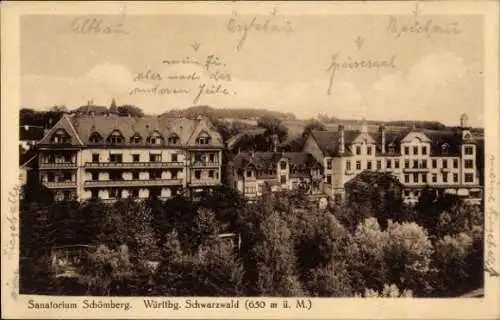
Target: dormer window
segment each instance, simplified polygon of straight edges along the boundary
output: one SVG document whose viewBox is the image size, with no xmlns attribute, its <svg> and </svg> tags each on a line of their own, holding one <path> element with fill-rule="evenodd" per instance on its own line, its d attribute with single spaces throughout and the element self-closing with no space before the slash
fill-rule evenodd
<svg viewBox="0 0 500 320">
<path fill-rule="evenodd" d="M 446 153 L 450 152 L 449 151 L 450 146 L 449 145 L 448 143 L 444 143 L 441 147 L 443 152 Z"/>
<path fill-rule="evenodd" d="M 101 135 L 97 132 L 93 132 L 90 136 L 89 140 L 91 144 L 92 143 L 101 143 L 103 139 Z"/>
<path fill-rule="evenodd" d="M 209 135 L 206 133 L 201 133 L 196 140 L 196 144 L 204 145 L 208 145 L 209 144 L 211 139 Z"/>
<path fill-rule="evenodd" d="M 138 144 L 142 143 L 142 137 L 137 133 L 133 135 L 130 139 L 130 143 L 133 144 Z"/>
<path fill-rule="evenodd" d="M 121 131 L 115 130 L 108 136 L 107 141 L 107 143 L 112 144 L 123 144 L 124 140 L 124 138 L 120 132 Z"/>
<path fill-rule="evenodd" d="M 163 142 L 163 138 L 158 132 L 154 132 L 152 135 L 147 138 L 147 142 L 148 144 L 157 145 L 161 145 Z"/>
<path fill-rule="evenodd" d="M 57 144 L 66 144 L 71 142 L 71 138 L 70 137 L 65 130 L 61 129 L 58 129 L 53 135 L 51 138 L 51 142 Z"/>
<path fill-rule="evenodd" d="M 472 135 L 470 131 L 465 130 L 464 132 L 463 130 L 462 137 L 463 135 L 463 140 L 470 140 L 472 137 Z"/>
<path fill-rule="evenodd" d="M 388 152 L 391 153 L 395 153 L 395 147 L 393 143 L 392 143 L 390 144 L 389 145 Z"/>
<path fill-rule="evenodd" d="M 177 134 L 173 133 L 168 139 L 168 144 L 172 144 L 174 145 L 178 144 L 179 140 L 180 140 Z"/>
</svg>

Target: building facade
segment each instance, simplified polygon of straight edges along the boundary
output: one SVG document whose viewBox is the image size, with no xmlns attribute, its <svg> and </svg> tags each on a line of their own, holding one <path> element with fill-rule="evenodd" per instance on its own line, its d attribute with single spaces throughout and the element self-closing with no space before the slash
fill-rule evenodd
<svg viewBox="0 0 500 320">
<path fill-rule="evenodd" d="M 443 192 L 456 194 L 465 198 L 472 202 L 480 202 L 482 198 L 482 188 L 480 180 L 478 167 L 483 165 L 478 159 L 478 144 L 483 142 L 473 136 L 467 124 L 467 115 L 462 115 L 460 121 L 460 127 L 448 130 L 428 130 L 420 129 L 388 130 L 382 125 L 377 132 L 369 132 L 366 123 L 362 125 L 361 130 L 346 130 L 340 125 L 337 131 L 313 131 L 306 140 L 304 151 L 313 155 L 324 167 L 323 189 L 326 194 L 336 199 L 344 199 L 345 191 L 344 185 L 359 173 L 365 170 L 389 173 L 404 185 L 403 197 L 406 203 L 416 203 L 422 189 L 427 185 Z"/>
<path fill-rule="evenodd" d="M 262 195 L 266 192 L 271 192 L 289 190 L 301 190 L 305 193 L 312 194 L 321 192 L 320 187 L 321 173 L 322 169 L 320 164 L 309 154 L 304 152 L 240 152 L 234 158 L 231 165 L 232 175 L 231 183 L 233 187 L 249 199 L 254 199 Z"/>
<path fill-rule="evenodd" d="M 111 115 L 65 115 L 51 129 L 39 143 L 39 166 L 41 183 L 54 192 L 55 200 L 87 200 L 93 198 L 99 198 L 103 200 L 114 200 L 128 197 L 143 199 L 154 196 L 164 199 L 186 191 L 193 193 L 221 184 L 221 164 L 224 145 L 220 135 L 212 123 L 206 118 L 177 118 L 164 116 L 126 117 Z"/>
</svg>

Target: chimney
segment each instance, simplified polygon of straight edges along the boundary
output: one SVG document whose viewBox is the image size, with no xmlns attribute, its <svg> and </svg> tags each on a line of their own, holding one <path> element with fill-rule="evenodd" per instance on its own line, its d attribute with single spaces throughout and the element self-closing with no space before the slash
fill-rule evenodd
<svg viewBox="0 0 500 320">
<path fill-rule="evenodd" d="M 368 133 L 368 129 L 367 122 L 365 118 L 363 118 L 362 121 L 361 129 L 361 133 Z"/>
<path fill-rule="evenodd" d="M 339 154 L 343 154 L 345 151 L 345 136 L 344 127 L 343 125 L 339 125 L 338 127 L 339 139 L 338 144 L 339 142 L 339 146 L 338 150 Z"/>
<path fill-rule="evenodd" d="M 386 132 L 384 124 L 379 127 L 379 130 L 381 138 L 381 151 L 382 153 L 386 153 Z"/>
<path fill-rule="evenodd" d="M 460 117 L 460 127 L 465 128 L 469 127 L 468 126 L 468 118 L 467 114 L 463 113 Z"/>
</svg>

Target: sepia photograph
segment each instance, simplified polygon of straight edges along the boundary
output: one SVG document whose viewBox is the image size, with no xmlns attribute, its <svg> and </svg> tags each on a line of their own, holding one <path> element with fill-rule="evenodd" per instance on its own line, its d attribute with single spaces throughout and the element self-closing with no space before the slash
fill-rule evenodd
<svg viewBox="0 0 500 320">
<path fill-rule="evenodd" d="M 116 3 L 112 12 L 29 13 L 19 15 L 17 22 L 18 105 L 9 105 L 9 118 L 3 118 L 2 140 L 17 137 L 17 150 L 2 148 L 3 157 L 19 162 L 8 173 L 18 186 L 8 194 L 19 215 L 4 217 L 18 227 L 3 251 L 18 267 L 15 278 L 18 296 L 30 296 L 22 305 L 24 309 L 83 312 L 95 309 L 127 311 L 132 308 L 181 310 L 215 308 L 233 312 L 252 309 L 312 309 L 316 298 L 351 298 L 361 301 L 377 298 L 432 298 L 485 299 L 485 276 L 497 277 L 496 240 L 492 227 L 498 225 L 484 212 L 497 210 L 495 170 L 498 143 L 498 133 L 487 134 L 488 127 L 497 131 L 498 119 L 487 119 L 488 84 L 486 21 L 484 14 L 428 12 L 426 3 L 407 1 L 399 12 L 380 14 L 343 14 L 332 9 L 323 15 L 303 4 L 303 12 L 287 12 L 287 4 L 267 2 L 256 11 L 244 10 L 237 3 L 212 4 L 210 13 L 154 11 L 146 14 L 136 11 L 138 3 Z M 274 305 L 258 297 L 293 298 Z M 123 297 L 142 297 L 136 308 Z"/>
</svg>

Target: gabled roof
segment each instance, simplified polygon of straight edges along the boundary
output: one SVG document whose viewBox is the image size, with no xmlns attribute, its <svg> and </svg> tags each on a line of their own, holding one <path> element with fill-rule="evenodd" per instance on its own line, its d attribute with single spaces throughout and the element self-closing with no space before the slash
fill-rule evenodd
<svg viewBox="0 0 500 320">
<path fill-rule="evenodd" d="M 124 137 L 124 145 L 130 145 L 130 138 L 138 133 L 142 138 L 142 142 L 136 146 L 146 145 L 146 139 L 156 131 L 167 141 L 169 137 L 175 134 L 179 139 L 178 145 L 185 146 L 189 143 L 194 132 L 204 129 L 212 136 L 211 143 L 208 147 L 223 147 L 222 140 L 217 130 L 210 124 L 208 119 L 204 118 L 193 119 L 189 118 L 170 117 L 165 115 L 159 116 L 150 116 L 138 118 L 134 117 L 120 116 L 111 114 L 109 115 L 80 115 L 64 116 L 47 134 L 40 143 L 46 144 L 50 144 L 50 138 L 57 129 L 62 127 L 68 134 L 72 135 L 72 144 L 76 141 L 81 141 L 81 145 L 96 145 L 90 142 L 91 135 L 95 132 L 99 134 L 104 140 L 100 144 L 105 144 L 107 138 L 113 131 L 118 130 Z"/>
<path fill-rule="evenodd" d="M 243 152 L 236 155 L 233 160 L 233 165 L 235 169 L 245 168 L 250 165 L 253 165 L 257 170 L 262 169 L 274 169 L 280 160 L 287 159 L 292 169 L 305 170 L 309 170 L 312 166 L 316 166 L 320 165 L 311 154 L 304 152 L 257 152 L 253 153 Z"/>
</svg>

